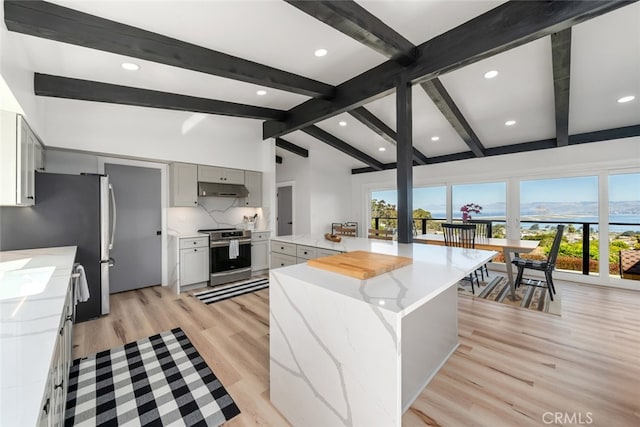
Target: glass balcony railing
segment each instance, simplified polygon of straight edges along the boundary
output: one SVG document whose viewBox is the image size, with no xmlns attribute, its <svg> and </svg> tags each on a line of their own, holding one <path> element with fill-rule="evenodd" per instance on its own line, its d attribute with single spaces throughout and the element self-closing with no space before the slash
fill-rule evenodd
<svg viewBox="0 0 640 427">
<path fill-rule="evenodd" d="M 586 221 L 557 221 L 521 220 L 521 239 L 528 240 L 540 240 L 540 246 L 530 254 L 522 254 L 522 256 L 537 259 L 546 259 L 558 224 L 565 224 L 566 226 L 556 265 L 556 269 L 577 272 L 587 275 L 599 275 L 600 249 L 598 223 Z M 610 222 L 608 239 L 609 245 L 609 274 L 621 278 L 620 263 L 620 251 L 628 249 L 640 250 L 640 223 L 628 223 Z M 413 218 L 416 234 L 442 233 L 441 223 L 447 222 L 445 218 Z M 397 218 L 386 217 L 374 217 L 371 224 L 371 228 L 378 229 L 397 229 Z M 501 238 L 506 237 L 506 220 L 492 220 L 492 237 Z M 497 262 L 505 262 L 501 254 L 493 260 Z"/>
</svg>

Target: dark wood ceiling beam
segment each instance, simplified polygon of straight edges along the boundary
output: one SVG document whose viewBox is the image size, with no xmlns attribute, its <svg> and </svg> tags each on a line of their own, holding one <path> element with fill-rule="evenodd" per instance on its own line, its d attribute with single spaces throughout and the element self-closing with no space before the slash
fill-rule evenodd
<svg viewBox="0 0 640 427">
<path fill-rule="evenodd" d="M 401 35 L 354 1 L 350 0 L 337 1 L 333 0 L 328 1 L 322 0 L 310 1 L 284 0 L 293 6 L 385 56 L 402 64 L 409 64 L 415 60 L 415 46 Z"/>
<path fill-rule="evenodd" d="M 604 130 L 571 135 L 568 137 L 568 146 L 620 139 L 640 136 L 640 124 Z M 493 156 L 529 152 L 539 150 L 557 148 L 556 139 L 554 138 L 509 145 L 491 148 L 487 148 L 485 152 L 486 156 Z M 448 162 L 475 158 L 475 155 L 470 151 L 467 152 L 457 153 L 429 158 L 431 164 L 444 163 Z M 351 169 L 353 174 L 375 172 L 378 170 L 369 167 Z M 396 163 L 389 163 L 382 166 L 384 170 L 396 169 Z"/>
<path fill-rule="evenodd" d="M 337 86 L 335 96 L 331 102 L 324 100 L 309 100 L 289 110 L 287 121 L 266 121 L 263 126 L 263 138 L 268 138 L 283 135 L 358 107 L 392 92 L 394 84 L 400 74 L 416 83 L 436 77 L 441 74 L 455 70 L 505 51 L 570 27 L 579 23 L 630 4 L 638 0 L 584 1 L 515 1 L 511 0 L 457 27 L 418 46 L 416 61 L 405 67 L 394 61 L 388 61 Z"/>
<path fill-rule="evenodd" d="M 397 135 L 395 131 L 394 131 L 381 120 L 363 106 L 350 111 L 348 113 L 374 132 L 390 143 L 396 145 Z M 429 160 L 425 155 L 416 148 L 412 147 L 413 153 L 414 164 L 421 165 L 428 164 Z"/>
<path fill-rule="evenodd" d="M 634 125 L 598 131 L 577 134 L 569 136 L 569 145 L 575 145 L 594 142 L 627 138 L 640 136 L 640 124 Z"/>
<path fill-rule="evenodd" d="M 375 159 L 338 138 L 330 134 L 317 126 L 310 126 L 302 129 L 303 132 L 308 134 L 336 149 L 366 164 L 376 170 L 383 170 L 383 163 Z"/>
<path fill-rule="evenodd" d="M 277 147 L 281 148 L 290 152 L 306 158 L 310 156 L 309 155 L 308 150 L 304 148 L 294 144 L 281 138 L 276 138 L 275 142 Z"/>
<path fill-rule="evenodd" d="M 412 148 L 413 146 L 412 137 L 413 133 L 412 94 L 413 85 L 409 82 L 400 80 L 397 84 L 396 89 L 396 111 L 398 134 L 396 150 L 397 165 L 396 178 L 397 200 L 397 223 L 398 227 L 397 234 L 397 239 L 398 243 L 412 243 L 413 239 L 413 156 Z"/>
<path fill-rule="evenodd" d="M 552 55 L 554 90 L 556 132 L 557 146 L 564 146 L 568 145 L 569 135 L 569 114 L 570 92 L 570 76 L 571 54 L 571 27 L 557 33 L 551 34 Z"/>
<path fill-rule="evenodd" d="M 265 120 L 270 119 L 284 118 L 285 112 L 280 110 L 235 103 L 143 89 L 97 82 L 36 73 L 34 77 L 34 91 L 37 96 L 44 96 L 89 101 L 135 106 L 204 113 Z"/>
<path fill-rule="evenodd" d="M 313 97 L 322 97 L 331 98 L 334 94 L 334 87 L 318 81 L 172 38 L 43 1 L 27 1 L 5 0 L 4 5 L 4 17 L 7 28 L 12 31 L 141 59 L 269 87 Z"/>
<path fill-rule="evenodd" d="M 485 149 L 481 142 L 441 82 L 437 77 L 433 79 L 419 84 L 458 134 L 471 150 L 476 157 L 484 157 Z"/>
</svg>

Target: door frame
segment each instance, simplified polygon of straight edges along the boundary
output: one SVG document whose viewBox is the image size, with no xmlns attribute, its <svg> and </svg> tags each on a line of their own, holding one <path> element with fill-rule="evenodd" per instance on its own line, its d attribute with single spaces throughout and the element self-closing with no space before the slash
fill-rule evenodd
<svg viewBox="0 0 640 427">
<path fill-rule="evenodd" d="M 167 179 L 168 171 L 168 165 L 164 163 L 153 162 L 129 159 L 98 156 L 98 173 L 105 174 L 105 163 L 120 165 L 139 167 L 154 169 L 159 169 L 161 176 L 161 201 L 160 205 L 161 213 L 161 278 L 163 288 L 168 286 L 168 257 L 167 242 L 168 244 L 167 231 L 168 193 Z"/>
<path fill-rule="evenodd" d="M 295 199 L 296 201 L 295 192 L 295 181 L 285 181 L 283 182 L 276 183 L 276 214 L 275 235 L 278 236 L 278 220 L 279 216 L 278 207 L 278 192 L 280 187 L 284 187 L 291 186 L 291 207 L 292 225 L 292 235 L 296 235 L 296 222 L 297 224 L 296 215 L 296 206 Z"/>
</svg>

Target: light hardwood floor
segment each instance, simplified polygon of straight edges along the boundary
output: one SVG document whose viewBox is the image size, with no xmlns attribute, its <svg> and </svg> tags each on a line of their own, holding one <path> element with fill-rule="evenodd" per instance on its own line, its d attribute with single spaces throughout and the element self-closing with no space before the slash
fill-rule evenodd
<svg viewBox="0 0 640 427">
<path fill-rule="evenodd" d="M 556 316 L 465 297 L 459 297 L 459 326 L 460 346 L 403 417 L 403 426 L 532 426 L 549 425 L 558 412 L 563 425 L 589 424 L 600 426 L 640 426 L 640 292 L 567 284 L 561 287 L 563 317 Z M 111 296 L 111 315 L 76 325 L 74 336 L 74 356 L 79 357 L 146 337 L 176 327 L 182 328 L 243 412 L 226 425 L 233 426 L 282 426 L 288 424 L 269 402 L 269 378 L 268 289 L 207 306 L 190 295 L 176 296 L 167 288 L 153 287 Z"/>
</svg>

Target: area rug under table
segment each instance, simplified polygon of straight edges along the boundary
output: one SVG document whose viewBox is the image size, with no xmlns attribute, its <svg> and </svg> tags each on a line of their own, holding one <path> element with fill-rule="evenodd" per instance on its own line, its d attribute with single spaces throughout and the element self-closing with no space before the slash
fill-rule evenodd
<svg viewBox="0 0 640 427">
<path fill-rule="evenodd" d="M 167 426 L 218 426 L 240 413 L 238 407 L 181 329 L 178 328 L 74 361 L 70 373 L 65 420 L 65 426 Z"/>
<path fill-rule="evenodd" d="M 475 284 L 475 294 L 473 294 L 469 280 L 463 280 L 458 283 L 458 293 L 462 295 L 489 300 L 508 305 L 557 315 L 561 315 L 561 307 L 560 294 L 556 284 L 556 294 L 554 294 L 554 301 L 551 301 L 548 289 L 524 284 L 516 289 L 517 300 L 513 301 L 508 297 L 510 294 L 510 289 L 507 277 L 493 275 L 491 276 L 485 276 L 485 280 L 480 280 L 480 285 Z"/>
</svg>

